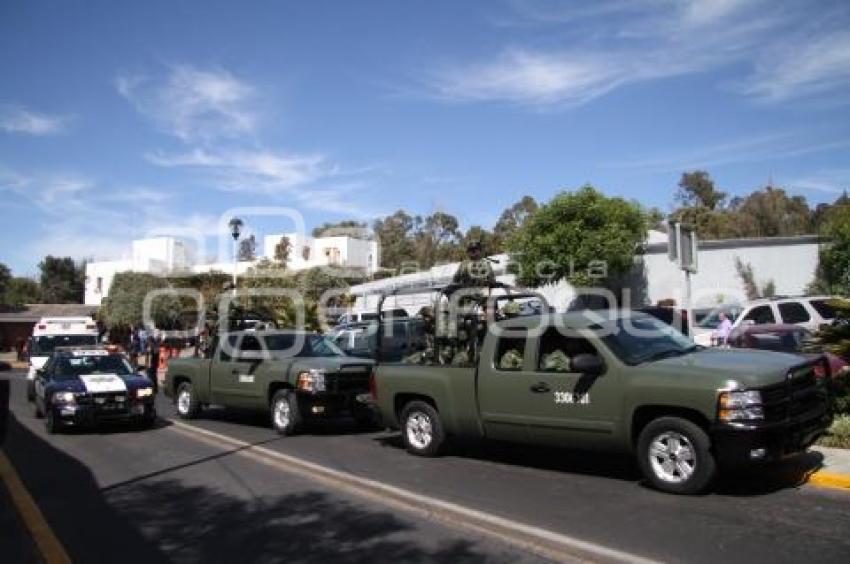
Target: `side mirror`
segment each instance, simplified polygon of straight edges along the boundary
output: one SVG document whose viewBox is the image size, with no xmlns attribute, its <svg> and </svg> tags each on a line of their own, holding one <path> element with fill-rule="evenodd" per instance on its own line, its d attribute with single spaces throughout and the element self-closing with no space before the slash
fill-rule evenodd
<svg viewBox="0 0 850 564">
<path fill-rule="evenodd" d="M 571 362 L 571 372 L 589 375 L 600 375 L 604 370 L 604 364 L 599 356 L 585 353 L 576 355 Z"/>
</svg>

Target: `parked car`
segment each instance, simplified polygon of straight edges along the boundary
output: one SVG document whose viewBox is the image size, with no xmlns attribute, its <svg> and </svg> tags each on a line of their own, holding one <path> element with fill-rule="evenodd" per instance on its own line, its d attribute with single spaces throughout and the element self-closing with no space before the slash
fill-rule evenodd
<svg viewBox="0 0 850 564">
<path fill-rule="evenodd" d="M 848 364 L 841 358 L 830 353 L 805 353 L 804 344 L 814 335 L 807 328 L 796 325 L 786 324 L 766 324 L 764 325 L 743 325 L 734 330 L 730 335 L 727 343 L 734 348 L 746 348 L 800 354 L 810 357 L 825 356 L 829 362 L 830 374 L 834 375 L 847 370 Z"/>
<path fill-rule="evenodd" d="M 774 352 L 712 349 L 701 347 L 665 323 L 649 315 L 624 311 L 604 320 L 584 312 L 511 318 L 488 328 L 476 353 L 467 363 L 445 362 L 442 354 L 424 354 L 417 363 L 378 363 L 373 374 L 372 394 L 387 426 L 400 429 L 405 448 L 412 454 L 435 457 L 450 437 L 471 437 L 635 454 L 645 478 L 658 489 L 671 493 L 690 494 L 705 490 L 720 469 L 764 461 L 805 450 L 828 428 L 832 421 L 825 378 L 819 377 L 815 368 L 822 362 Z M 435 346 L 453 347 L 455 343 L 436 333 Z"/>
<path fill-rule="evenodd" d="M 756 300 L 744 305 L 734 319 L 727 312 L 727 316 L 732 320 L 732 331 L 743 325 L 784 324 L 794 324 L 816 332 L 821 326 L 830 324 L 835 319 L 835 310 L 828 303 L 832 298 L 828 296 L 814 296 L 812 297 L 785 297 Z M 696 343 L 706 346 L 711 346 L 711 335 L 716 327 L 717 315 L 710 315 L 694 330 L 694 339 Z"/>
<path fill-rule="evenodd" d="M 68 427 L 92 426 L 109 421 L 130 421 L 142 426 L 152 426 L 156 417 L 153 383 L 145 376 L 134 372 L 125 354 L 98 348 L 67 348 L 57 348 L 43 367 L 38 370 L 34 382 L 34 410 L 36 417 L 45 417 L 47 433 L 54 433 Z"/>
<path fill-rule="evenodd" d="M 373 361 L 349 357 L 325 336 L 295 330 L 257 330 L 232 332 L 214 339 L 206 358 L 180 358 L 169 361 L 163 386 L 164 394 L 175 402 L 178 417 L 189 419 L 199 416 L 203 407 L 212 404 L 226 407 L 256 410 L 269 414 L 272 425 L 281 435 L 295 434 L 308 420 L 349 414 L 362 424 L 372 424 L 374 420 L 372 407 L 359 398 L 368 394 L 368 383 Z"/>
</svg>

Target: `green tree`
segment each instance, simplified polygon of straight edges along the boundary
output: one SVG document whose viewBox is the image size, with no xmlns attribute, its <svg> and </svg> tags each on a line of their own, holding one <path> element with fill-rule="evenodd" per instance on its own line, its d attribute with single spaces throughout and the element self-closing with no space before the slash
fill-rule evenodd
<svg viewBox="0 0 850 564">
<path fill-rule="evenodd" d="M 41 290 L 37 281 L 24 277 L 13 277 L 9 279 L 5 293 L 5 297 L 0 300 L 7 305 L 14 306 L 20 306 L 25 304 L 38 303 L 41 301 Z"/>
<path fill-rule="evenodd" d="M 256 249 L 257 245 L 255 236 L 253 234 L 239 242 L 238 256 L 238 260 L 242 262 L 252 261 L 256 259 Z"/>
<path fill-rule="evenodd" d="M 367 223 L 354 220 L 344 220 L 337 222 L 328 222 L 324 223 L 320 226 L 313 228 L 312 233 L 312 237 L 347 236 L 355 238 L 368 239 L 370 236 L 368 232 Z"/>
<path fill-rule="evenodd" d="M 675 197 L 677 201 L 686 207 L 693 207 L 700 206 L 712 211 L 722 206 L 726 199 L 727 193 L 717 190 L 709 174 L 705 171 L 697 170 L 683 173 L 678 184 L 678 190 Z"/>
<path fill-rule="evenodd" d="M 435 212 L 421 221 L 416 221 L 416 231 L 414 241 L 414 258 L 421 268 L 428 268 L 439 262 L 454 260 L 457 253 L 458 243 L 460 238 L 459 223 L 455 216 L 442 212 Z"/>
<path fill-rule="evenodd" d="M 477 241 L 481 243 L 483 256 L 487 256 L 497 254 L 502 251 L 498 237 L 492 232 L 478 225 L 474 225 L 467 230 L 458 246 L 458 253 L 454 260 L 463 260 L 466 256 L 466 249 L 469 243 L 473 241 Z"/>
<path fill-rule="evenodd" d="M 285 269 L 289 260 L 290 260 L 292 249 L 292 245 L 290 239 L 284 235 L 275 246 L 274 251 L 274 258 L 278 263 L 280 267 Z"/>
<path fill-rule="evenodd" d="M 747 237 L 771 237 L 801 235 L 813 232 L 813 214 L 808 205 L 805 198 L 801 196 L 789 196 L 784 189 L 768 186 L 762 190 L 755 191 L 743 198 L 737 198 L 733 200 L 727 213 L 732 215 L 741 235 Z"/>
<path fill-rule="evenodd" d="M 381 246 L 382 265 L 386 268 L 397 269 L 407 262 L 411 262 L 415 260 L 413 235 L 416 219 L 402 210 L 397 210 L 396 212 L 382 219 L 376 220 L 373 225 L 373 230 Z"/>
<path fill-rule="evenodd" d="M 150 292 L 171 287 L 166 279 L 148 273 L 122 272 L 115 275 L 110 286 L 108 296 L 100 308 L 99 316 L 109 328 L 123 328 L 140 325 L 143 321 L 143 311 L 145 298 Z M 184 316 L 184 304 L 175 296 L 164 295 L 154 299 L 151 303 L 151 318 L 157 327 L 163 329 L 181 328 Z"/>
<path fill-rule="evenodd" d="M 42 300 L 46 303 L 83 303 L 85 290 L 85 263 L 76 264 L 71 257 L 55 257 L 48 255 L 38 265 L 41 272 L 40 281 Z"/>
<path fill-rule="evenodd" d="M 10 282 L 12 278 L 11 271 L 6 264 L 0 263 L 0 305 L 4 305 L 8 303 L 7 296 L 8 287 Z"/>
<path fill-rule="evenodd" d="M 759 288 L 752 265 L 749 263 L 744 263 L 737 255 L 735 258 L 735 265 L 736 271 L 744 286 L 746 296 L 748 300 L 755 300 L 761 298 L 769 298 L 775 296 L 775 283 L 772 279 L 765 282 L 761 288 Z"/>
<path fill-rule="evenodd" d="M 534 198 L 526 195 L 502 212 L 494 227 L 493 232 L 495 239 L 495 244 L 502 250 L 504 244 L 525 222 L 538 208 L 538 204 Z"/>
<path fill-rule="evenodd" d="M 608 198 L 591 186 L 587 185 L 574 192 L 561 192 L 531 215 L 508 241 L 508 247 L 518 271 L 519 283 L 532 286 L 563 280 L 577 286 L 599 285 L 601 281 L 596 279 L 595 274 L 604 274 L 615 277 L 631 271 L 639 244 L 645 239 L 647 224 L 646 215 L 638 204 L 619 198 Z"/>
<path fill-rule="evenodd" d="M 819 233 L 828 241 L 821 248 L 816 276 L 816 281 L 812 289 L 826 293 L 832 293 L 850 297 L 850 201 L 840 199 L 828 212 Z"/>
</svg>

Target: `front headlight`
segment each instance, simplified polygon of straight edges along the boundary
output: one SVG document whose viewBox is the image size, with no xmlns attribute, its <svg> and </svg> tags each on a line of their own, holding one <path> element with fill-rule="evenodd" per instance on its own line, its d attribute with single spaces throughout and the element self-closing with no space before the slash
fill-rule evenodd
<svg viewBox="0 0 850 564">
<path fill-rule="evenodd" d="M 326 388 L 325 383 L 325 374 L 321 370 L 311 369 L 309 371 L 305 371 L 298 374 L 297 383 L 297 388 L 300 390 L 310 392 L 324 392 Z"/>
<path fill-rule="evenodd" d="M 149 387 L 145 388 L 140 388 L 136 390 L 136 396 L 137 398 L 141 398 L 148 397 L 153 395 L 153 389 Z"/>
<path fill-rule="evenodd" d="M 755 420 L 764 420 L 764 411 L 760 392 L 756 391 L 721 391 L 718 397 L 718 420 L 725 422 Z"/>
<path fill-rule="evenodd" d="M 73 392 L 67 391 L 58 392 L 53 395 L 54 402 L 59 403 L 69 404 L 75 402 L 75 396 Z"/>
</svg>

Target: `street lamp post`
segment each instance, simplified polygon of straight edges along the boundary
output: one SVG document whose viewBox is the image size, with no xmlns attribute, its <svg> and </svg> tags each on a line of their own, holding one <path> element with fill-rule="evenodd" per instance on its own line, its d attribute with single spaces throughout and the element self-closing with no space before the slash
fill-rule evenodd
<svg viewBox="0 0 850 564">
<path fill-rule="evenodd" d="M 242 220 L 234 216 L 229 222 L 229 225 L 234 242 L 234 261 L 232 277 L 232 291 L 234 298 L 236 294 L 237 277 L 238 257 L 238 240 L 240 235 L 241 229 L 244 224 Z"/>
</svg>

